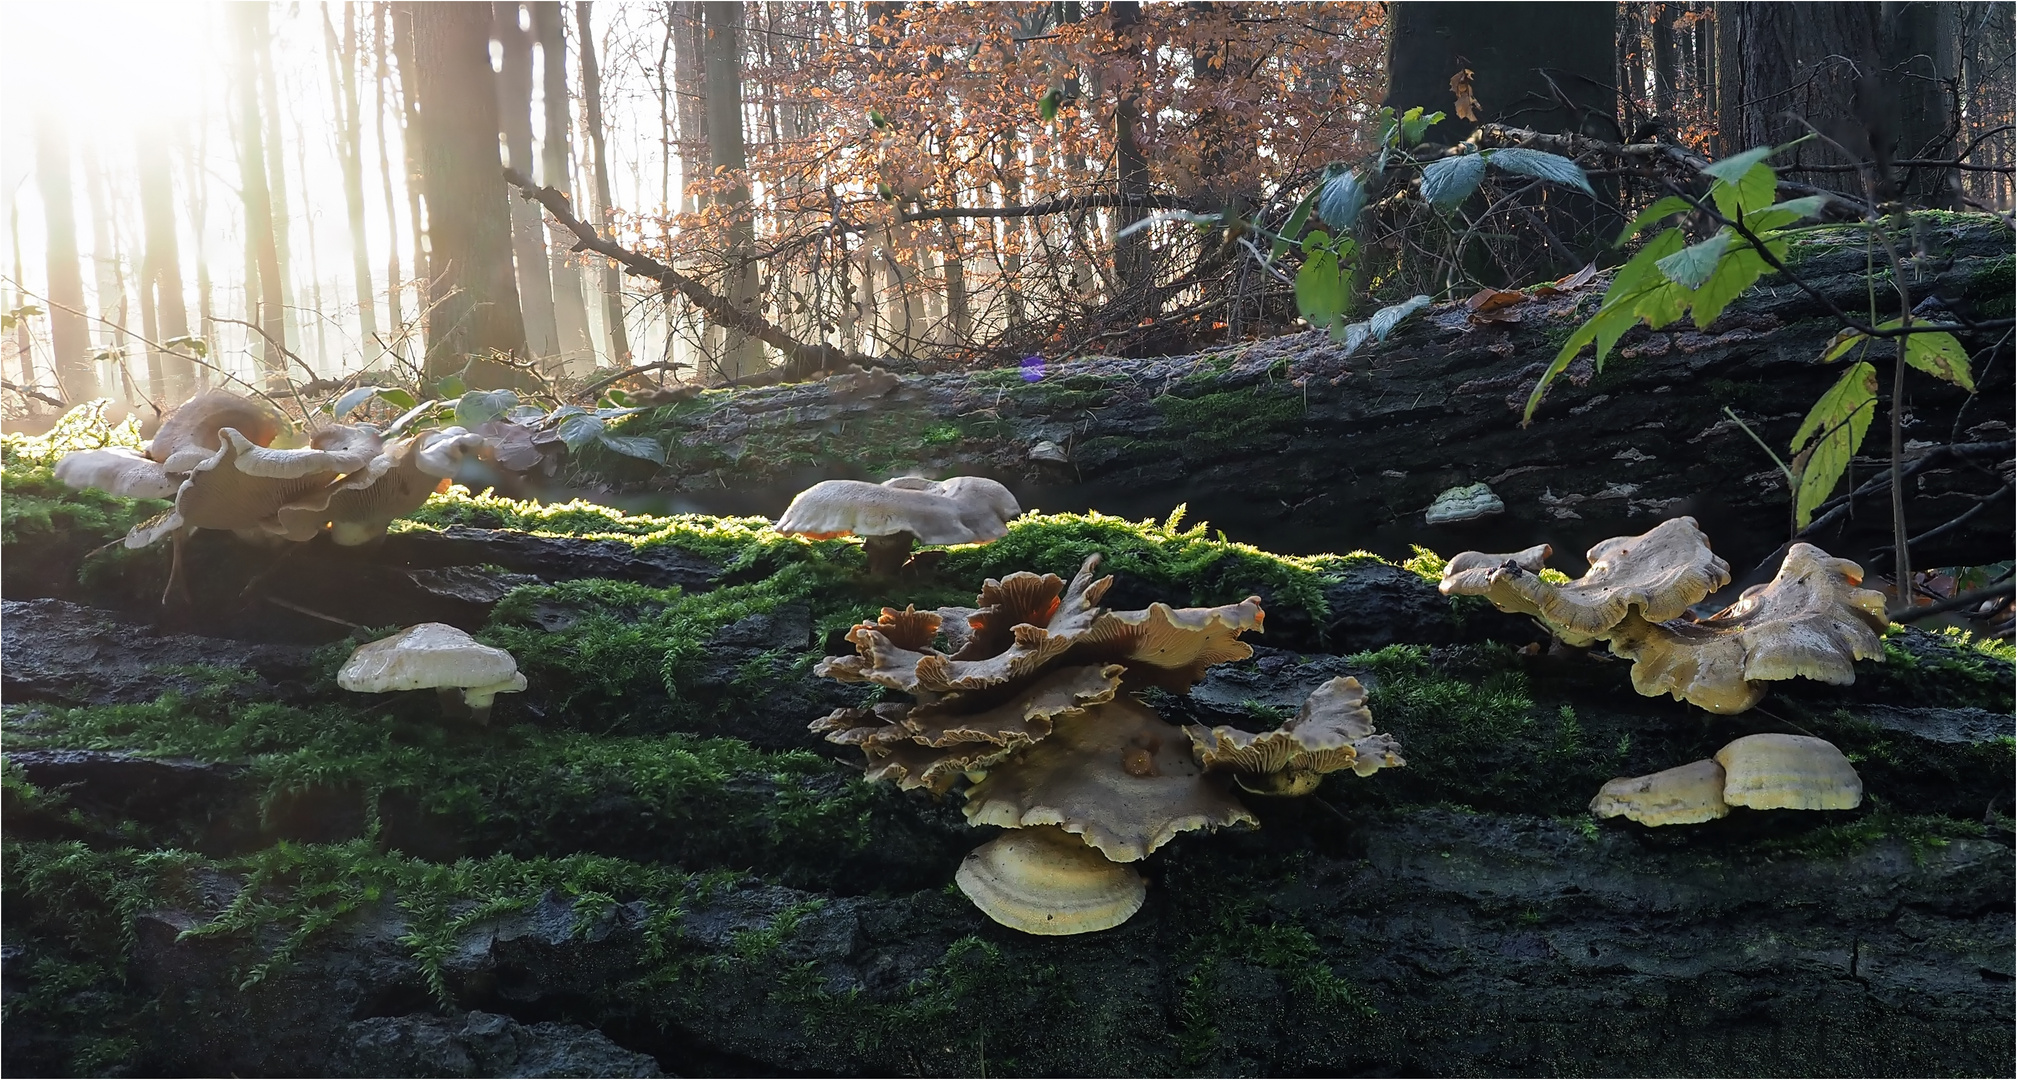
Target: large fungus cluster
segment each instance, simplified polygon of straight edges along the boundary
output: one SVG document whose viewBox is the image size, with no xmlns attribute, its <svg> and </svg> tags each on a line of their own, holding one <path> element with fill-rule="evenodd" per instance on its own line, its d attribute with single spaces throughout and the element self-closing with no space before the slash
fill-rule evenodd
<svg viewBox="0 0 2017 1080">
<path fill-rule="evenodd" d="M 1854 682 L 1854 661 L 1879 655 L 1886 621 L 1883 594 L 1860 588 L 1862 569 L 1805 543 L 1793 543 L 1773 581 L 1747 589 L 1737 603 L 1709 618 L 1693 618 L 1688 609 L 1731 581 L 1728 564 L 1711 551 L 1708 540 L 1691 517 L 1677 517 L 1642 535 L 1607 540 L 1589 550 L 1590 569 L 1581 579 L 1560 585 L 1540 574 L 1551 551 L 1545 544 L 1510 554 L 1462 553 L 1447 562 L 1440 588 L 1445 595 L 1482 595 L 1503 610 L 1532 615 L 1562 641 L 1579 646 L 1605 641 L 1613 653 L 1632 660 L 1633 687 L 1648 697 L 1665 693 L 1718 713 L 1739 713 L 1759 703 L 1769 682 L 1802 677 L 1839 685 Z"/>
<path fill-rule="evenodd" d="M 328 530 L 337 544 L 356 545 L 383 535 L 392 520 L 418 509 L 430 494 L 445 487 L 466 454 L 484 445 L 484 438 L 454 427 L 387 441 L 371 427 L 330 424 L 314 432 L 302 448 L 274 447 L 286 429 L 280 418 L 255 402 L 221 391 L 209 391 L 169 413 L 143 454 L 119 447 L 71 452 L 55 465 L 56 478 L 74 488 L 90 487 L 129 497 L 171 498 L 175 504 L 169 512 L 132 528 L 124 543 L 129 548 L 143 548 L 170 537 L 176 550 L 168 591 L 179 589 L 182 541 L 196 529 L 226 530 L 248 537 L 306 541 Z"/>
<path fill-rule="evenodd" d="M 890 610 L 848 632 L 856 654 L 823 660 L 818 674 L 908 694 L 913 700 L 837 710 L 810 725 L 829 740 L 864 751 L 867 777 L 943 794 L 964 783 L 968 822 L 1017 830 L 973 852 L 956 880 L 968 897 L 998 922 L 1033 933 L 1068 934 L 1107 928 L 1126 920 L 1141 903 L 1142 880 L 1130 867 L 1184 831 L 1259 823 L 1233 793 L 1233 785 L 1266 794 L 1307 794 L 1325 773 L 1349 769 L 1361 776 L 1403 763 L 1393 738 L 1375 733 L 1357 680 L 1337 679 L 1319 689 L 1296 719 L 1261 735 L 1226 727 L 1175 727 L 1132 695 L 1145 688 L 1184 692 L 1212 665 L 1252 655 L 1240 634 L 1261 629 L 1263 614 L 1257 597 L 1224 606 L 1113 611 L 1099 605 L 1113 578 L 1094 578 L 1099 556 L 1092 556 L 1071 580 L 1025 572 L 986 582 L 973 609 Z"/>
</svg>

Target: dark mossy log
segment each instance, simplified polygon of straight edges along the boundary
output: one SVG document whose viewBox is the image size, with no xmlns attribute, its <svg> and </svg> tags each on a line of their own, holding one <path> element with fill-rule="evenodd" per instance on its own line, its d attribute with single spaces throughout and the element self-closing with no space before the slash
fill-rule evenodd
<svg viewBox="0 0 2017 1080">
<path fill-rule="evenodd" d="M 1011 485 L 1027 507 L 1162 516 L 1180 502 L 1232 536 L 1283 551 L 1367 549 L 1403 557 L 1412 542 L 1443 550 L 1509 550 L 1549 541 L 1573 571 L 1584 548 L 1606 537 L 1639 533 L 1668 515 L 1695 514 L 1740 573 L 1769 556 L 1790 534 L 1790 499 L 1783 475 L 1745 426 L 1781 456 L 1803 417 L 1843 369 L 1815 362 L 1839 327 L 1821 302 L 1781 278 L 1768 277 L 1704 331 L 1687 324 L 1628 333 L 1601 374 L 1584 357 L 1554 386 L 1530 427 L 1520 427 L 1521 410 L 1545 365 L 1600 301 L 1605 281 L 1493 313 L 1509 320 L 1475 324 L 1460 304 L 1441 305 L 1407 322 L 1388 340 L 1351 354 L 1322 334 L 1300 334 L 1183 358 L 1074 360 L 975 373 L 910 376 L 878 395 L 853 378 L 703 395 L 629 420 L 627 433 L 662 435 L 672 446 L 665 467 L 591 450 L 577 465 L 577 483 L 636 496 L 658 490 L 676 508 L 774 514 L 805 484 L 834 476 L 877 479 L 906 472 L 988 474 Z M 1914 546 L 1915 566 L 1992 562 L 2010 557 L 2011 353 L 2006 332 L 1960 335 L 1975 357 L 1979 394 L 1971 397 L 1918 371 L 1906 377 L 1907 516 L 1914 537 L 1989 499 L 1989 510 Z M 1959 319 L 2008 318 L 2013 285 L 2011 231 L 1993 219 L 1931 213 L 1915 216 L 1902 277 L 1916 304 L 1937 297 Z M 1823 231 L 1794 246 L 1793 270 L 1843 309 L 1868 313 L 1874 266 L 1879 320 L 1896 314 L 1886 261 L 1850 233 Z M 1879 570 L 1892 527 L 1881 483 L 1808 540 Z M 1507 506 L 1504 514 L 1465 524 L 1427 526 L 1422 514 L 1441 490 L 1485 481 Z M 1888 405 L 1851 470 L 1849 486 L 1866 485 L 1888 468 Z M 1890 348 L 1872 349 L 1888 397 Z"/>
</svg>

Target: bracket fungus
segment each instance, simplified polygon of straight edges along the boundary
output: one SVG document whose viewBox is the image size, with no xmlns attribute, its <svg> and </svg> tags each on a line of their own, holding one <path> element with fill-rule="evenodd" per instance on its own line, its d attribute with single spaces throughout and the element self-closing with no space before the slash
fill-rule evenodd
<svg viewBox="0 0 2017 1080">
<path fill-rule="evenodd" d="M 777 532 L 826 539 L 850 535 L 862 537 L 872 576 L 888 577 L 903 567 L 915 542 L 937 545 L 987 543 L 1006 535 L 1008 522 L 1023 513 L 1013 495 L 1000 483 L 986 478 L 961 476 L 939 481 L 905 475 L 877 484 L 851 480 L 825 480 L 798 494 L 777 522 Z"/>
<path fill-rule="evenodd" d="M 290 540 L 309 541 L 328 525 L 333 543 L 346 547 L 364 544 L 383 536 L 392 521 L 418 510 L 430 495 L 446 489 L 467 454 L 486 445 L 486 438 L 456 426 L 421 433 L 385 444 L 367 464 L 322 489 L 320 498 L 308 498 L 280 509 L 276 515 L 278 530 Z"/>
<path fill-rule="evenodd" d="M 1505 512 L 1504 502 L 1483 482 L 1450 488 L 1438 494 L 1425 513 L 1424 522 L 1431 525 L 1455 523 L 1474 520 Z"/>
<path fill-rule="evenodd" d="M 816 674 L 908 693 L 914 700 L 838 710 L 810 724 L 829 741 L 862 749 L 867 778 L 943 794 L 964 782 L 968 822 L 1019 830 L 974 852 L 957 878 L 962 890 L 996 921 L 1033 933 L 1082 933 L 1120 924 L 1140 905 L 1139 876 L 1116 865 L 1142 860 L 1183 831 L 1259 823 L 1233 793 L 1234 781 L 1255 792 L 1307 794 L 1324 772 L 1350 767 L 1362 775 L 1402 763 L 1392 737 L 1373 733 L 1361 686 L 1349 678 L 1327 683 L 1283 730 L 1258 736 L 1225 728 L 1185 732 L 1132 696 L 1146 687 L 1185 692 L 1212 664 L 1251 656 L 1240 634 L 1262 629 L 1258 597 L 1215 607 L 1175 608 L 1162 604 L 1122 613 L 1099 606 L 1113 579 L 1096 576 L 1097 555 L 1088 558 L 1072 580 L 1025 572 L 986 582 L 974 608 L 886 609 L 848 632 L 856 654 L 824 659 Z M 1046 874 L 1066 882 L 1047 895 Z"/>
<path fill-rule="evenodd" d="M 1745 712 L 1764 697 L 1766 682 L 1802 677 L 1840 685 L 1854 682 L 1854 661 L 1881 654 L 1881 634 L 1887 622 L 1882 594 L 1860 588 L 1861 568 L 1804 543 L 1793 543 L 1772 582 L 1747 589 L 1737 603 L 1710 618 L 1693 618 L 1688 609 L 1730 581 L 1728 563 L 1713 554 L 1693 518 L 1679 516 L 1640 536 L 1609 539 L 1590 549 L 1591 570 L 1577 581 L 1558 586 L 1539 576 L 1550 549 L 1544 544 L 1505 556 L 1466 551 L 1448 560 L 1439 589 L 1446 595 L 1484 595 L 1500 609 L 1534 616 L 1562 641 L 1578 646 L 1604 640 L 1613 654 L 1631 660 L 1634 689 L 1646 696 L 1670 695 L 1716 713 Z"/>
<path fill-rule="evenodd" d="M 1767 733 L 1742 737 L 1724 746 L 1714 757 L 1640 777 L 1618 778 L 1606 783 L 1589 805 L 1593 815 L 1602 818 L 1622 816 L 1649 826 L 1699 823 L 1725 817 L 1733 806 L 1760 809 L 1845 810 L 1861 805 L 1863 781 L 1836 745 L 1810 736 Z"/>
<path fill-rule="evenodd" d="M 344 689 L 368 694 L 421 689 L 435 689 L 449 713 L 464 705 L 478 723 L 487 723 L 496 694 L 524 690 L 527 684 L 509 651 L 485 646 L 460 629 L 442 623 L 420 623 L 393 635 L 358 647 L 340 669 L 337 682 Z"/>
</svg>

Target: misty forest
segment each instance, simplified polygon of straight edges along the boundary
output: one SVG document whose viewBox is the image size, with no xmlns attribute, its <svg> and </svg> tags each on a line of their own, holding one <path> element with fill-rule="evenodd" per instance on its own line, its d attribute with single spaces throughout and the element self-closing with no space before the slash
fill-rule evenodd
<svg viewBox="0 0 2017 1080">
<path fill-rule="evenodd" d="M 57 1076 L 2012 1075 L 2017 875 L 2013 340 L 2017 340 L 2017 4 L 2003 2 L 621 2 L 33 2 L 1 5 L 0 195 L 0 1069 Z"/>
</svg>

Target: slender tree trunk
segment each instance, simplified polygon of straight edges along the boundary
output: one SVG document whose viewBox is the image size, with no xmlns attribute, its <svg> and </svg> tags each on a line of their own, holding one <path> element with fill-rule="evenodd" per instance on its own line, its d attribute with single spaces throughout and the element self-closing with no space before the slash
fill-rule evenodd
<svg viewBox="0 0 2017 1080">
<path fill-rule="evenodd" d="M 1676 66 L 1672 0 L 1652 4 L 1649 21 L 1653 66 L 1654 99 L 1652 106 L 1655 114 L 1671 119 L 1675 103 L 1675 84 Z"/>
<path fill-rule="evenodd" d="M 103 350 L 93 349 L 93 355 L 123 356 L 129 344 L 123 327 L 126 298 L 122 247 L 114 223 L 112 179 L 101 163 L 93 146 L 88 143 L 81 149 L 80 160 L 92 227 L 92 281 L 100 324 L 87 329 L 87 335 L 103 343 Z M 151 323 L 143 321 L 143 332 L 150 338 L 154 337 Z M 151 321 L 151 309 L 143 307 L 143 311 Z M 100 372 L 101 385 L 106 380 Z"/>
<path fill-rule="evenodd" d="M 571 117 L 565 59 L 565 24 L 558 0 L 530 3 L 542 60 L 542 77 L 545 132 L 542 147 L 542 183 L 570 195 L 575 189 L 571 179 Z M 549 274 L 555 301 L 556 336 L 569 373 L 584 374 L 594 366 L 593 340 L 590 334 L 579 266 L 567 255 L 573 239 L 557 224 L 548 234 Z"/>
<path fill-rule="evenodd" d="M 499 127 L 489 50 L 491 15 L 488 5 L 457 3 L 407 3 L 413 31 L 413 94 L 419 109 L 423 189 L 432 275 L 429 290 L 427 373 L 436 379 L 461 373 L 470 387 L 515 385 L 519 377 L 511 367 L 487 358 L 494 354 L 525 358 L 526 338 L 512 263 L 509 194 L 502 172 L 497 135 Z"/>
<path fill-rule="evenodd" d="M 681 179 L 678 205 L 684 213 L 698 213 L 707 202 L 709 188 L 702 177 L 711 177 L 709 140 L 703 16 L 699 2 L 683 0 L 668 5 L 668 25 L 673 29 L 675 108 L 674 113 L 678 128 L 678 151 Z M 720 357 L 724 337 L 721 329 L 696 319 L 691 325 L 699 338 L 693 361 L 696 376 L 705 374 L 703 358 Z"/>
<path fill-rule="evenodd" d="M 265 130 L 266 165 L 269 176 L 269 194 L 277 259 L 282 321 L 285 331 L 284 343 L 303 348 L 297 302 L 292 275 L 291 225 L 285 164 L 285 141 L 282 135 L 280 98 L 272 65 L 272 38 L 266 14 L 263 10 L 260 19 L 261 31 L 254 44 Z"/>
<path fill-rule="evenodd" d="M 67 133 L 59 120 L 43 111 L 35 117 L 37 180 L 44 206 L 46 261 L 50 301 L 59 306 L 49 309 L 54 365 L 63 399 L 75 405 L 99 395 L 84 308 L 84 297 L 72 196 L 71 156 Z"/>
<path fill-rule="evenodd" d="M 263 3 L 245 3 L 234 9 L 240 59 L 235 86 L 238 99 L 237 130 L 241 196 L 244 208 L 247 267 L 247 319 L 264 332 L 257 344 L 261 367 L 270 388 L 279 389 L 285 385 L 285 359 L 280 344 L 285 341 L 284 304 L 273 215 L 267 180 L 267 155 L 261 118 L 257 52 L 268 39 L 267 10 Z"/>
<path fill-rule="evenodd" d="M 412 5 L 386 4 L 392 23 L 392 56 L 397 67 L 401 126 L 401 138 L 406 170 L 405 187 L 413 260 L 412 279 L 419 289 L 417 319 L 424 323 L 431 308 L 433 272 L 425 232 L 422 207 L 423 171 L 421 158 L 422 126 L 420 121 L 416 84 Z"/>
<path fill-rule="evenodd" d="M 1111 28 L 1121 38 L 1120 61 L 1127 69 L 1113 119 L 1115 166 L 1119 193 L 1124 199 L 1145 197 L 1149 191 L 1147 163 L 1136 137 L 1140 118 L 1134 87 L 1141 79 L 1139 49 L 1134 37 L 1140 22 L 1140 4 L 1131 0 L 1119 1 L 1108 4 Z M 1128 310 L 1145 310 L 1153 292 L 1152 267 L 1149 237 L 1144 231 L 1117 241 L 1114 255 L 1116 299 Z M 1144 218 L 1145 212 L 1138 206 L 1122 206 L 1113 213 L 1117 233 Z"/>
<path fill-rule="evenodd" d="M 387 258 L 387 308 L 389 337 L 380 338 L 380 346 L 396 350 L 405 329 L 405 317 L 403 311 L 401 261 L 397 239 L 399 212 L 393 185 L 386 128 L 389 122 L 388 87 L 392 77 L 389 68 L 390 46 L 386 21 L 388 4 L 376 2 L 373 6 L 373 54 L 375 58 L 375 103 L 374 122 L 382 195 L 387 217 L 390 242 Z"/>
<path fill-rule="evenodd" d="M 338 119 L 337 144 L 344 185 L 353 280 L 358 300 L 361 339 L 368 342 L 377 336 L 375 290 L 371 276 L 362 174 L 362 141 L 357 73 L 358 64 L 356 6 L 347 4 L 343 8 L 343 25 L 341 42 L 325 7 L 323 14 L 330 78 Z"/>
<path fill-rule="evenodd" d="M 21 291 L 27 278 L 21 246 L 21 227 L 18 191 L 9 206 L 9 234 L 15 287 L 4 309 L 12 312 L 32 302 Z M 24 318 L 16 321 L 14 330 L 20 385 L 25 388 L 38 388 L 38 375 L 34 361 L 29 320 Z M 26 397 L 25 406 L 29 416 L 35 416 L 43 410 L 37 398 Z M 58 396 L 62 396 L 60 387 L 55 387 Z"/>
<path fill-rule="evenodd" d="M 532 93 L 532 34 L 521 26 L 521 3 L 501 2 L 494 5 L 494 32 L 502 47 L 503 70 L 496 77 L 498 114 L 510 167 L 530 177 L 537 172 L 532 153 L 531 107 Z M 554 299 L 545 244 L 543 214 L 535 203 L 514 196 L 510 198 L 513 250 L 520 298 L 526 326 L 527 344 L 535 358 L 551 364 L 560 353 Z"/>
<path fill-rule="evenodd" d="M 207 256 L 206 236 L 208 223 L 208 180 L 202 165 L 208 158 L 208 111 L 207 104 L 198 125 L 199 133 L 195 147 L 187 149 L 182 158 L 185 188 L 188 197 L 187 210 L 192 227 L 197 275 L 198 322 L 197 333 L 209 352 L 215 353 L 216 336 L 214 288 Z M 204 365 L 193 365 L 194 389 L 199 391 L 211 386 L 213 371 Z"/>
<path fill-rule="evenodd" d="M 592 220 L 605 232 L 612 231 L 613 217 L 605 140 L 600 71 L 592 31 L 592 0 L 580 0 L 576 5 L 580 58 L 596 201 Z M 633 357 L 626 330 L 621 270 L 613 263 L 604 261 L 601 273 L 611 365 L 621 367 L 628 365 Z"/>
<path fill-rule="evenodd" d="M 154 312 L 154 330 L 149 336 L 158 343 L 190 335 L 181 270 L 168 151 L 164 131 L 150 127 L 139 134 L 136 146 L 141 210 L 146 235 L 141 275 L 142 303 Z M 194 390 L 193 365 L 183 357 L 162 352 L 150 354 L 150 372 L 160 372 L 167 404 L 187 399 Z"/>
<path fill-rule="evenodd" d="M 716 198 L 731 207 L 726 294 L 733 306 L 747 311 L 757 302 L 757 275 L 754 263 L 754 221 L 746 177 L 747 163 L 743 128 L 741 74 L 741 33 L 744 10 L 741 0 L 704 0 L 701 4 L 705 37 L 703 44 L 707 91 L 706 101 L 710 156 L 717 174 L 727 173 L 731 185 Z M 744 334 L 730 329 L 726 335 L 720 366 L 725 377 L 736 380 L 763 367 L 762 345 Z"/>
<path fill-rule="evenodd" d="M 312 364 L 319 375 L 327 376 L 341 373 L 343 362 L 341 356 L 331 357 L 327 335 L 330 317 L 324 306 L 317 242 L 317 231 L 314 214 L 306 213 L 303 222 L 307 253 L 307 306 L 304 310 L 313 330 L 314 352 Z M 293 145 L 296 153 L 296 168 L 304 178 L 308 175 L 306 152 L 308 137 L 296 117 Z M 298 352 L 308 353 L 309 327 L 302 327 Z"/>
</svg>

